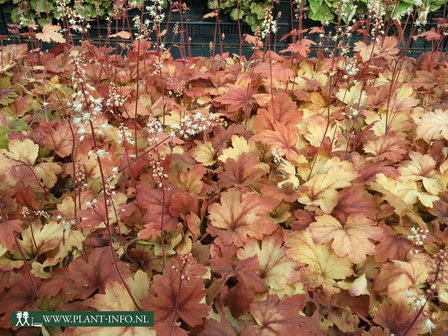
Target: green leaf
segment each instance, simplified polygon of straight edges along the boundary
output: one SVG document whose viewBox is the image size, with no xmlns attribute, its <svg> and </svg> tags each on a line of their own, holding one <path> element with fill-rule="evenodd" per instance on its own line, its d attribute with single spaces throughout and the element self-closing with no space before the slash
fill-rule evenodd
<svg viewBox="0 0 448 336">
<path fill-rule="evenodd" d="M 40 146 L 39 151 L 39 157 L 43 158 L 42 159 L 41 162 L 52 162 L 54 161 L 54 157 L 49 155 L 52 153 L 51 149 L 46 146 Z"/>
<path fill-rule="evenodd" d="M 37 9 L 35 8 L 39 7 L 41 13 L 41 17 L 46 17 L 47 11 L 50 12 L 53 10 L 54 6 L 52 2 L 50 1 L 42 0 L 38 0 L 34 2 L 34 6 L 33 9 Z"/>
<path fill-rule="evenodd" d="M 266 16 L 264 10 L 265 8 L 266 7 L 261 4 L 253 3 L 250 6 L 250 8 L 251 14 L 256 15 L 257 19 L 261 21 L 262 20 L 264 20 L 265 16 Z"/>
<path fill-rule="evenodd" d="M 334 16 L 331 11 L 329 7 L 325 5 L 319 8 L 318 12 L 315 12 L 311 11 L 310 14 L 310 19 L 317 21 L 328 20 L 333 20 Z"/>
<path fill-rule="evenodd" d="M 251 26 L 252 30 L 255 30 L 259 23 L 259 22 L 254 15 L 247 15 L 244 20 L 247 24 Z"/>
<path fill-rule="evenodd" d="M 5 149 L 9 148 L 8 147 L 8 132 L 11 131 L 9 128 L 4 126 L 0 126 L 0 148 Z"/>
<path fill-rule="evenodd" d="M 232 19 L 232 20 L 237 21 L 238 19 L 238 10 L 237 8 L 233 8 L 230 14 L 230 15 Z M 243 17 L 245 13 L 244 11 L 240 9 L 239 12 L 239 19 L 241 20 Z"/>
<path fill-rule="evenodd" d="M 58 198 L 52 195 L 51 195 L 47 198 L 50 203 L 52 203 L 56 204 L 61 203 L 61 200 Z"/>
<path fill-rule="evenodd" d="M 404 2 L 402 2 L 397 5 L 397 9 L 395 10 L 395 14 L 404 12 L 408 10 L 408 9 L 413 7 L 413 6 L 412 2 L 411 4 Z"/>
<path fill-rule="evenodd" d="M 50 22 L 49 22 L 47 18 L 41 18 L 43 17 L 39 18 L 39 24 L 41 27 L 48 23 L 52 23 Z"/>
<path fill-rule="evenodd" d="M 9 77 L 1 77 L 0 80 L 0 89 L 2 89 L 9 88 L 11 85 L 11 78 Z"/>
<path fill-rule="evenodd" d="M 6 106 L 12 103 L 17 96 L 17 94 L 14 90 L 8 89 L 0 89 L 0 104 L 4 106 Z"/>
<path fill-rule="evenodd" d="M 309 5 L 312 13 L 314 13 L 318 14 L 321 10 L 322 8 L 323 0 L 309 0 Z M 322 17 L 321 19 L 318 20 L 322 20 Z M 323 15 L 322 16 L 323 18 Z"/>
<path fill-rule="evenodd" d="M 29 125 L 28 124 L 23 118 L 19 118 L 21 119 L 13 120 L 10 123 L 10 127 L 12 130 L 20 132 L 20 131 L 27 130 Z"/>
</svg>

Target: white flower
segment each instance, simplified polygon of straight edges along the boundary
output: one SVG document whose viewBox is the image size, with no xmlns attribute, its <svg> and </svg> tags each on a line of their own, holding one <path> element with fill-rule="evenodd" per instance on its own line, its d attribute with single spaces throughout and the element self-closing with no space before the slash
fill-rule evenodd
<svg viewBox="0 0 448 336">
<path fill-rule="evenodd" d="M 423 330 L 427 330 L 430 334 L 432 333 L 432 329 L 436 328 L 438 326 L 436 325 L 429 319 L 427 319 L 424 327 Z"/>
<path fill-rule="evenodd" d="M 82 113 L 82 120 L 85 122 L 89 122 L 87 121 L 91 120 L 91 118 L 90 113 L 86 112 Z"/>
<path fill-rule="evenodd" d="M 96 154 L 98 154 L 96 155 L 100 158 L 103 158 L 107 152 L 105 149 L 98 149 Z"/>
<path fill-rule="evenodd" d="M 73 103 L 73 107 L 75 112 L 80 112 L 82 109 L 82 103 L 78 101 L 74 101 Z"/>
<path fill-rule="evenodd" d="M 82 120 L 82 118 L 78 117 L 74 117 L 73 119 L 73 123 L 77 126 L 79 127 L 80 124 Z"/>
</svg>

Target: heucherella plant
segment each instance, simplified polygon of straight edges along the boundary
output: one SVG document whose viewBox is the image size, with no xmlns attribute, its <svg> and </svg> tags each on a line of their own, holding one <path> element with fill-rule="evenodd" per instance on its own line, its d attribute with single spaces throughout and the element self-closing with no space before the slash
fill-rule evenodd
<svg viewBox="0 0 448 336">
<path fill-rule="evenodd" d="M 277 52 L 275 47 L 276 19 L 268 9 L 264 25 L 243 39 L 254 49 L 251 56 L 217 53 L 218 34 L 209 57 L 189 57 L 185 2 L 170 2 L 170 12 L 178 11 L 180 22 L 172 27 L 157 18 L 160 2 L 150 2 L 148 16 L 145 7 L 116 1 L 107 35 L 92 41 L 83 19 L 66 10 L 63 28 L 50 23 L 41 29 L 34 25 L 24 34 L 15 26 L 18 38 L 29 37 L 32 45 L 5 45 L 0 52 L 0 329 L 8 334 L 127 335 L 299 335 L 424 336 L 442 334 L 448 329 L 448 121 L 448 58 L 444 50 L 446 24 L 438 18 L 437 29 L 426 32 L 416 29 L 417 12 L 412 14 L 411 36 L 433 44 L 433 50 L 416 58 L 407 57 L 399 22 L 387 20 L 388 10 L 381 2 L 369 1 L 368 16 L 347 24 L 339 17 L 331 37 L 320 27 L 308 28 L 300 25 L 288 34 L 289 46 Z M 83 311 L 154 312 L 154 326 L 81 327 L 43 326 L 41 330 L 12 326 L 11 311 Z M 137 35 L 132 34 L 128 8 L 140 11 Z M 70 34 L 77 25 L 86 39 L 79 45 L 74 45 Z M 212 14 L 218 33 L 221 16 L 218 5 Z M 174 59 L 171 48 L 178 48 L 182 57 Z M 41 48 L 49 43 L 56 46 L 48 52 Z M 348 3 L 339 3 L 338 16 Z M 352 47 L 349 38 L 360 37 Z M 393 35 L 392 24 L 399 34 Z"/>
</svg>

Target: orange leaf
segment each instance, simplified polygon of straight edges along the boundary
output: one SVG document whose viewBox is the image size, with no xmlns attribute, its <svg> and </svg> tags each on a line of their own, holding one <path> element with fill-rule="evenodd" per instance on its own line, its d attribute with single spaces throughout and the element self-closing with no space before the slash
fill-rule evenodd
<svg viewBox="0 0 448 336">
<path fill-rule="evenodd" d="M 388 132 L 387 134 L 374 139 L 367 142 L 364 146 L 364 151 L 369 154 L 373 154 L 373 158 L 370 158 L 375 162 L 386 160 L 384 159 L 389 160 L 395 162 L 401 161 L 408 151 L 405 147 L 408 145 L 408 141 L 400 139 L 394 132 Z"/>
<path fill-rule="evenodd" d="M 248 307 L 254 295 L 266 292 L 268 289 L 265 283 L 258 273 L 259 267 L 258 257 L 256 255 L 237 262 L 236 268 L 231 266 L 228 262 L 221 258 L 217 257 L 213 258 L 210 265 L 213 271 L 221 275 L 221 278 L 215 280 L 215 286 L 209 289 L 207 301 L 212 302 L 217 295 L 220 294 L 222 299 L 228 302 L 229 307 L 234 315 L 234 316 L 241 315 Z M 223 286 L 231 277 L 237 280 L 236 285 L 227 291 L 220 290 Z M 234 300 L 234 298 L 238 298 L 238 300 Z"/>
<path fill-rule="evenodd" d="M 37 165 L 33 167 L 33 169 L 37 177 L 41 180 L 43 185 L 48 188 L 53 188 L 57 181 L 57 175 L 61 173 L 62 171 L 62 167 L 58 164 L 60 163 L 50 162 L 42 162 Z"/>
<path fill-rule="evenodd" d="M 22 141 L 18 139 L 13 139 L 9 141 L 9 151 L 8 156 L 13 159 L 19 160 L 31 166 L 34 164 L 38 156 L 39 146 L 30 139 L 25 139 Z"/>
<path fill-rule="evenodd" d="M 366 100 L 365 102 L 372 107 L 379 108 L 382 104 L 386 105 L 389 97 L 390 88 L 391 84 L 390 82 L 386 82 L 385 84 L 378 86 L 368 86 L 366 90 L 367 96 Z M 392 91 L 393 95 L 394 91 Z"/>
<path fill-rule="evenodd" d="M 390 302 L 386 299 L 377 309 L 374 314 L 374 321 L 378 324 L 390 331 L 389 335 L 404 335 L 404 333 L 415 316 L 416 313 L 409 304 Z M 420 335 L 427 319 L 424 314 L 420 314 L 416 321 L 405 335 L 412 336 Z"/>
<path fill-rule="evenodd" d="M 297 41 L 297 42 L 289 44 L 288 48 L 284 50 L 280 51 L 280 53 L 285 53 L 287 52 L 296 53 L 300 55 L 305 58 L 306 58 L 308 54 L 311 50 L 311 45 L 317 44 L 313 41 L 308 39 L 301 39 Z"/>
<path fill-rule="evenodd" d="M 165 323 L 157 323 L 155 326 L 155 330 L 157 331 L 157 335 L 160 336 L 188 336 L 188 333 L 178 325 L 177 324 Z"/>
<path fill-rule="evenodd" d="M 258 268 L 259 270 L 258 256 L 252 256 L 252 257 L 239 261 L 235 269 L 235 274 L 239 284 L 243 287 L 245 292 L 258 293 L 266 292 L 267 288 L 263 280 L 257 273 Z"/>
<path fill-rule="evenodd" d="M 177 174 L 170 174 L 169 179 L 177 189 L 181 189 L 193 194 L 197 194 L 201 193 L 204 185 L 203 180 L 204 174 L 205 176 L 206 171 L 203 165 L 196 165 L 195 167 L 189 170 L 185 170 Z"/>
<path fill-rule="evenodd" d="M 355 185 L 348 188 L 343 189 L 339 194 L 338 202 L 336 206 L 333 210 L 332 215 L 338 219 L 341 223 L 345 223 L 350 215 L 363 214 L 373 219 L 377 211 L 377 206 L 371 195 L 365 192 L 364 191 L 362 186 L 358 185 Z"/>
<path fill-rule="evenodd" d="M 174 320 L 175 322 L 180 318 L 191 327 L 195 326 L 202 323 L 202 319 L 208 315 L 209 307 L 205 304 L 200 302 L 204 297 L 206 293 L 202 278 L 195 276 L 189 270 L 195 266 L 175 258 L 172 258 L 166 265 L 162 275 L 155 275 L 151 289 L 152 293 L 141 301 L 143 310 L 155 312 L 155 322 L 170 323 Z"/>
<path fill-rule="evenodd" d="M 77 214 L 80 220 L 78 227 L 82 228 L 87 227 L 93 231 L 100 225 L 106 221 L 106 207 L 104 201 L 104 197 L 100 197 L 102 198 L 98 199 L 94 206 L 91 206 L 86 209 L 78 211 Z"/>
<path fill-rule="evenodd" d="M 21 228 L 22 221 L 20 220 L 7 220 L 7 221 L 0 223 L 0 243 L 10 251 L 12 251 L 13 247 L 15 243 L 14 234 L 14 232 L 18 232 L 18 233 L 22 232 L 22 226 Z"/>
<path fill-rule="evenodd" d="M 228 91 L 221 96 L 214 99 L 214 101 L 219 103 L 223 105 L 229 105 L 229 111 L 236 111 L 238 110 L 249 111 L 254 103 L 254 99 L 253 96 L 255 92 L 250 86 L 249 89 L 244 88 L 240 88 L 232 89 Z"/>
<path fill-rule="evenodd" d="M 280 148 L 287 158 L 291 160 L 297 157 L 298 151 L 295 146 L 298 138 L 297 133 L 297 129 L 291 128 L 279 123 L 274 123 L 274 130 L 267 129 L 263 130 L 252 137 L 251 139 L 255 141 L 259 141 L 265 144 Z"/>
<path fill-rule="evenodd" d="M 259 267 L 258 268 L 258 272 L 263 275 L 264 282 L 273 290 L 276 292 L 286 290 L 288 285 L 292 286 L 300 280 L 300 271 L 298 270 L 301 264 L 294 261 L 288 257 L 286 248 L 283 243 L 283 230 L 281 229 L 275 231 L 272 235 L 265 237 L 261 242 L 261 247 L 257 240 L 251 239 L 241 248 L 237 252 L 238 259 L 248 258 L 258 256 Z"/>
<path fill-rule="evenodd" d="M 135 117 L 135 113 L 137 112 L 137 115 L 146 116 L 152 115 L 151 114 L 151 112 L 147 109 L 145 105 L 139 101 L 136 103 L 135 101 L 133 102 L 129 102 L 125 103 L 124 107 L 127 113 L 126 116 L 130 116 L 128 117 L 133 118 Z M 137 103 L 137 111 L 136 109 L 136 105 Z"/>
<path fill-rule="evenodd" d="M 320 329 L 319 323 L 316 319 L 299 315 L 298 313 L 303 307 L 305 302 L 306 296 L 302 295 L 295 295 L 291 297 L 286 296 L 281 300 L 275 295 L 268 295 L 266 300 L 251 303 L 250 308 L 250 312 L 258 325 L 251 326 L 244 330 L 241 335 L 246 336 L 265 336 L 288 335 L 307 335 L 311 336 L 318 335 L 323 335 Z"/>
<path fill-rule="evenodd" d="M 238 189 L 233 188 L 222 194 L 221 199 L 221 204 L 214 203 L 209 208 L 211 225 L 207 230 L 214 236 L 220 235 L 224 244 L 228 246 L 232 244 L 238 247 L 243 246 L 247 241 L 248 237 L 252 237 L 258 239 L 262 239 L 264 235 L 270 234 L 278 227 L 275 223 L 265 215 L 271 211 L 274 205 L 272 201 L 265 198 L 260 198 L 257 194 L 251 193 L 242 195 Z"/>
<path fill-rule="evenodd" d="M 50 25 L 52 24 L 47 24 L 43 26 L 42 33 L 36 33 L 36 38 L 44 42 L 51 42 L 64 43 L 66 42 L 62 34 L 60 33 L 59 32 L 61 28 L 60 26 Z"/>
<path fill-rule="evenodd" d="M 112 256 L 108 247 L 96 247 L 88 254 L 87 261 L 82 258 L 77 259 L 71 262 L 68 268 L 59 268 L 55 270 L 52 277 L 43 283 L 40 293 L 41 297 L 50 297 L 55 296 L 62 288 L 63 296 L 66 300 L 85 299 L 91 296 L 94 292 L 105 293 L 106 284 L 120 281 L 114 266 L 113 257 L 118 260 L 118 255 Z M 124 279 L 128 278 L 130 273 L 128 269 L 129 265 L 121 261 L 117 261 L 118 267 Z"/>
<path fill-rule="evenodd" d="M 412 39 L 416 40 L 421 37 L 424 37 L 426 41 L 436 41 L 440 40 L 441 36 L 441 34 L 437 32 L 436 32 L 434 28 L 432 28 L 428 31 L 425 31 L 417 35 L 412 36 Z"/>
<path fill-rule="evenodd" d="M 279 64 L 275 64 L 261 63 L 254 68 L 254 72 L 261 75 L 264 78 L 268 78 L 272 77 L 273 80 L 279 81 L 283 81 L 283 82 L 291 80 L 295 75 L 293 71 L 288 67 L 286 68 Z"/>
<path fill-rule="evenodd" d="M 258 153 L 252 152 L 244 152 L 239 156 L 237 160 L 232 158 L 228 158 L 224 164 L 224 171 L 218 175 L 220 185 L 224 187 L 240 186 L 246 186 L 259 180 L 265 173 L 262 169 L 255 167 L 259 162 Z"/>
<path fill-rule="evenodd" d="M 120 37 L 124 39 L 130 39 L 131 37 L 131 33 L 130 33 L 126 31 L 120 31 L 120 32 L 110 35 L 110 37 Z"/>
<path fill-rule="evenodd" d="M 137 186 L 137 202 L 147 211 L 142 220 L 146 228 L 142 230 L 139 235 L 142 240 L 152 236 L 154 238 L 161 235 L 161 230 L 168 230 L 175 229 L 178 223 L 178 219 L 170 214 L 169 207 L 171 205 L 172 191 L 165 192 L 165 196 L 160 189 L 155 189 L 146 184 L 141 184 Z M 163 226 L 162 223 L 162 216 L 163 218 Z M 162 202 L 164 198 L 165 202 Z"/>
<path fill-rule="evenodd" d="M 303 193 L 299 198 L 299 202 L 308 205 L 320 206 L 323 211 L 328 214 L 332 212 L 338 201 L 338 193 L 335 189 L 344 188 L 350 186 L 350 182 L 357 177 L 357 173 L 354 171 L 351 163 L 347 161 L 340 161 L 338 158 L 334 157 L 324 163 L 320 163 L 321 167 L 318 169 L 314 169 L 317 173 L 303 185 Z"/>
<path fill-rule="evenodd" d="M 71 154 L 73 142 L 72 135 L 70 128 L 66 120 L 59 120 L 49 123 L 45 121 L 39 122 L 42 126 L 42 140 L 45 145 L 56 152 L 59 156 L 63 158 Z"/>
<path fill-rule="evenodd" d="M 380 262 L 384 262 L 387 260 L 405 260 L 408 253 L 412 247 L 412 242 L 405 237 L 397 235 L 388 225 L 383 227 L 384 236 L 380 243 L 376 246 L 377 254 L 375 259 Z"/>
<path fill-rule="evenodd" d="M 292 101 L 290 96 L 283 92 L 282 92 L 275 95 L 273 99 L 268 105 L 268 109 L 259 109 L 256 117 L 254 123 L 254 127 L 257 132 L 266 129 L 275 130 L 274 124 L 279 123 L 289 128 L 293 128 L 294 127 L 301 122 L 303 114 L 302 112 L 296 109 L 296 103 Z"/>
<path fill-rule="evenodd" d="M 27 275 L 22 272 L 14 274 L 16 281 L 11 289 L 2 295 L 0 307 L 0 314 L 4 315 L 1 317 L 0 327 L 1 329 L 11 328 L 11 311 L 23 311 L 38 310 L 38 305 L 33 288 Z M 41 283 L 41 279 L 31 275 L 36 286 L 38 290 Z"/>
<path fill-rule="evenodd" d="M 354 263 L 360 263 L 366 261 L 366 255 L 375 255 L 375 245 L 369 240 L 380 240 L 382 237 L 382 231 L 374 222 L 362 215 L 353 215 L 348 218 L 346 223 L 343 227 L 337 219 L 329 215 L 316 216 L 316 221 L 310 225 L 311 231 L 313 236 L 313 240 L 319 243 L 324 243 L 333 239 L 332 248 L 339 257 L 343 257 L 348 254 L 350 260 Z"/>
<path fill-rule="evenodd" d="M 373 287 L 375 291 L 387 291 L 388 296 L 394 301 L 412 303 L 415 299 L 415 297 L 423 297 L 426 293 L 422 288 L 424 287 L 431 271 L 432 261 L 430 257 L 426 254 L 420 253 L 422 254 L 411 254 L 408 262 L 405 261 L 395 260 L 391 263 L 385 263 L 381 265 L 380 272 L 375 278 Z"/>
</svg>

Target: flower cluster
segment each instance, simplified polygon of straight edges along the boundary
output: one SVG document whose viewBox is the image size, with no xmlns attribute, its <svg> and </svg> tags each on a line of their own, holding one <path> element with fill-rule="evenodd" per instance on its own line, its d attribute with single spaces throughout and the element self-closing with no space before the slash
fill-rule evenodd
<svg viewBox="0 0 448 336">
<path fill-rule="evenodd" d="M 283 151 L 280 147 L 276 146 L 274 146 L 273 148 L 272 146 L 271 155 L 272 153 L 274 163 L 279 164 L 282 160 L 282 156 L 284 155 Z"/>
<path fill-rule="evenodd" d="M 423 246 L 424 242 L 423 242 L 427 237 L 427 230 L 425 230 L 418 228 L 412 227 L 411 229 L 412 235 L 408 235 L 407 238 L 412 241 L 415 245 L 422 246 Z M 420 252 L 416 249 L 412 251 L 416 254 Z"/>
<path fill-rule="evenodd" d="M 118 91 L 116 86 L 114 82 L 109 83 L 109 97 L 106 102 L 105 106 L 112 108 L 116 108 L 121 107 L 125 104 L 126 98 L 121 95 Z"/>
<path fill-rule="evenodd" d="M 135 27 L 137 31 L 135 34 L 135 38 L 136 40 L 141 39 L 146 39 L 150 40 L 149 34 L 150 30 L 147 24 L 146 23 L 142 23 L 139 16 L 135 16 L 132 20 L 134 21 L 134 27 Z"/>
<path fill-rule="evenodd" d="M 192 116 L 185 116 L 180 120 L 180 124 L 176 124 L 172 125 L 172 130 L 170 134 L 172 136 L 177 136 L 186 139 L 190 136 L 196 135 L 200 133 L 209 131 L 216 126 L 224 123 L 224 121 L 212 113 L 211 112 L 208 116 L 198 112 Z"/>
<path fill-rule="evenodd" d="M 353 16 L 356 12 L 357 8 L 357 4 L 350 0 L 343 0 L 341 1 L 339 9 L 341 18 L 347 23 L 351 21 L 353 17 Z"/>
<path fill-rule="evenodd" d="M 57 19 L 67 18 L 70 25 L 70 28 L 81 33 L 83 30 L 79 23 L 84 21 L 85 17 L 82 14 L 82 10 L 74 10 L 77 9 L 82 9 L 82 5 L 76 2 L 75 3 L 75 9 L 69 7 L 69 2 L 71 1 L 66 0 L 62 0 L 57 3 Z"/>
<path fill-rule="evenodd" d="M 153 170 L 152 176 L 158 185 L 159 187 L 163 187 L 163 178 L 168 178 L 168 176 L 164 170 L 163 163 L 165 161 L 166 157 L 165 155 L 161 154 L 157 151 L 153 151 L 148 154 L 149 164 Z"/>
<path fill-rule="evenodd" d="M 348 60 L 345 66 L 345 69 L 344 69 L 346 73 L 343 75 L 343 79 L 345 80 L 351 77 L 355 77 L 358 73 L 359 72 L 359 68 L 355 59 L 351 59 L 349 60 Z"/>
<path fill-rule="evenodd" d="M 379 34 L 384 34 L 384 30 L 383 29 L 384 25 L 383 21 L 384 11 L 380 0 L 373 0 L 369 2 L 368 1 L 367 7 L 369 16 L 373 19 L 373 26 L 371 32 L 371 36 L 378 38 Z M 377 43 L 379 43 L 379 41 L 377 38 Z"/>
<path fill-rule="evenodd" d="M 42 217 L 48 219 L 50 218 L 50 216 L 46 211 L 42 210 L 36 210 L 38 211 L 34 211 L 34 215 L 36 215 L 38 217 Z"/>
<path fill-rule="evenodd" d="M 188 273 L 189 273 L 187 268 L 188 266 L 193 264 L 193 256 L 191 253 L 187 253 L 180 256 L 180 257 L 182 263 L 182 267 L 180 268 L 173 265 L 172 268 L 175 271 L 180 273 L 180 279 L 183 280 L 190 281 L 191 279 Z"/>
<path fill-rule="evenodd" d="M 349 107 L 349 111 L 350 111 L 348 115 L 349 119 L 353 120 L 354 119 L 359 115 L 359 110 L 351 106 Z"/>
<path fill-rule="evenodd" d="M 120 144 L 124 141 L 128 142 L 129 144 L 134 145 L 135 143 L 132 132 L 122 123 L 121 123 L 119 127 L 119 131 L 117 135 L 118 137 L 118 144 Z"/>
<path fill-rule="evenodd" d="M 71 62 L 74 66 L 74 70 L 72 74 L 71 79 L 74 91 L 72 95 L 72 101 L 66 104 L 73 109 L 73 123 L 78 129 L 79 140 L 83 141 L 86 131 L 84 127 L 86 123 L 93 121 L 94 116 L 98 116 L 102 114 L 103 106 L 103 98 L 101 97 L 95 98 L 94 94 L 97 90 L 90 84 L 85 82 L 83 78 L 85 77 L 86 73 L 82 58 L 77 51 L 74 51 L 70 54 L 71 58 Z"/>
<path fill-rule="evenodd" d="M 425 305 L 427 301 L 426 296 L 418 296 L 407 289 L 406 288 L 404 295 L 405 297 L 409 298 L 413 298 L 413 301 L 411 305 L 415 311 L 419 309 Z"/>
<path fill-rule="evenodd" d="M 146 126 L 148 127 L 148 135 L 147 140 L 149 145 L 155 144 L 158 140 L 157 136 L 159 133 L 163 133 L 163 126 L 161 122 L 157 119 L 153 117 L 147 122 Z"/>
<path fill-rule="evenodd" d="M 146 10 L 147 10 L 154 24 L 159 24 L 164 20 L 165 16 L 166 15 L 162 13 L 163 9 L 163 0 L 153 0 L 152 4 L 148 6 L 146 6 Z"/>
<path fill-rule="evenodd" d="M 93 149 L 88 152 L 88 156 L 90 156 L 94 154 L 98 157 L 96 158 L 103 158 L 109 153 L 104 149 Z"/>
<path fill-rule="evenodd" d="M 266 15 L 263 24 L 263 30 L 261 34 L 262 38 L 263 38 L 271 33 L 276 33 L 278 28 L 277 29 L 277 24 L 276 20 L 273 20 L 272 11 L 272 9 L 266 7 L 265 12 Z"/>
<path fill-rule="evenodd" d="M 81 162 L 77 161 L 75 161 L 75 173 L 76 179 L 74 180 L 75 188 L 79 188 L 82 186 L 87 186 L 86 180 L 87 178 L 86 170 L 84 166 Z"/>
</svg>

